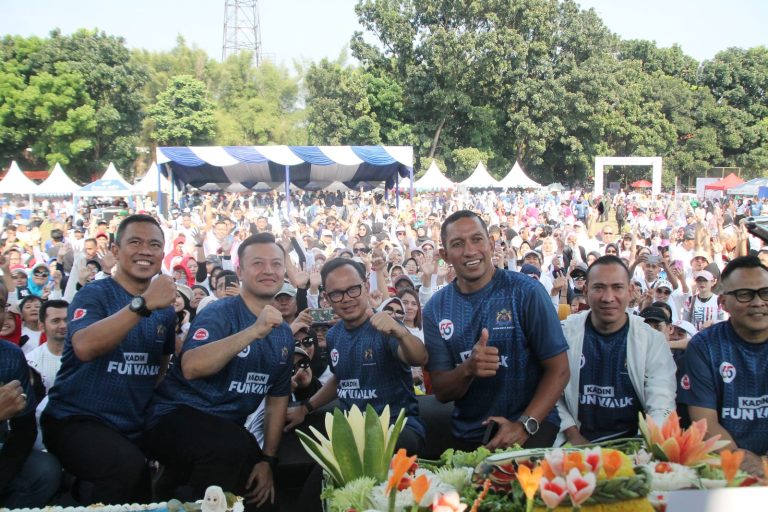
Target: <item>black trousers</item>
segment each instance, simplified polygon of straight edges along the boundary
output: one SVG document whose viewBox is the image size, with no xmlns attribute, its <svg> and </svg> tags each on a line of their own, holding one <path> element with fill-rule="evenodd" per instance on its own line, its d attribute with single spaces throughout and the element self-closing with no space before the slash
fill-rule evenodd
<svg viewBox="0 0 768 512">
<path fill-rule="evenodd" d="M 151 481 L 146 457 L 140 446 L 140 442 L 131 441 L 118 431 L 91 417 L 72 417 L 64 419 L 58 419 L 43 413 L 41 420 L 44 442 L 48 450 L 58 458 L 64 468 L 81 482 L 92 483 L 91 491 L 78 497 L 87 504 L 98 503 L 110 504 L 147 503 L 151 500 Z"/>
<path fill-rule="evenodd" d="M 523 448 L 547 448 L 553 445 L 560 428 L 550 423 L 545 421 L 540 423 L 540 427 L 538 432 L 534 436 L 530 436 L 523 446 Z M 463 451 L 473 451 L 483 444 L 479 441 L 470 441 L 454 437 L 450 447 Z"/>
<path fill-rule="evenodd" d="M 255 439 L 242 425 L 189 407 L 180 407 L 163 417 L 146 435 L 148 451 L 152 458 L 163 464 L 166 477 L 177 484 L 170 495 L 163 496 L 158 488 L 158 498 L 165 499 L 175 497 L 184 501 L 192 501 L 203 498 L 206 488 L 212 485 L 216 485 L 229 492 L 242 496 L 246 495 L 246 483 L 254 465 L 262 459 L 262 452 Z M 258 509 L 263 510 L 270 508 L 268 504 Z M 166 483 L 165 488 L 173 488 Z"/>
</svg>

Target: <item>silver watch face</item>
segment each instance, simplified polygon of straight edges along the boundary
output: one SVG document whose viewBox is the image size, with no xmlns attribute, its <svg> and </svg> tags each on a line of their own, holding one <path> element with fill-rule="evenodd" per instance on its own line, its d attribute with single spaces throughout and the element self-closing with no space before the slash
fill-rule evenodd
<svg viewBox="0 0 768 512">
<path fill-rule="evenodd" d="M 537 420 L 534 418 L 530 417 L 525 421 L 524 425 L 526 429 L 530 435 L 534 435 L 539 429 L 539 425 Z"/>
<path fill-rule="evenodd" d="M 142 308 L 144 304 L 144 300 L 142 297 L 138 296 L 132 299 L 130 304 L 130 308 L 137 311 L 141 309 L 143 309 Z"/>
</svg>

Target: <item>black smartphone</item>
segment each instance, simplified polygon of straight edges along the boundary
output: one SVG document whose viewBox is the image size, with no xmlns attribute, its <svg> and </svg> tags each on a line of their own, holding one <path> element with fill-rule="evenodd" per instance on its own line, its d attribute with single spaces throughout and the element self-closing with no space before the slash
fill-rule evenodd
<svg viewBox="0 0 768 512">
<path fill-rule="evenodd" d="M 494 438 L 498 431 L 499 427 L 498 423 L 492 420 L 490 420 L 486 428 L 482 441 L 482 445 L 489 444 L 490 440 Z"/>
<path fill-rule="evenodd" d="M 237 276 L 232 275 L 228 275 L 224 277 L 225 287 L 225 289 L 231 286 L 239 286 L 239 280 Z"/>
</svg>

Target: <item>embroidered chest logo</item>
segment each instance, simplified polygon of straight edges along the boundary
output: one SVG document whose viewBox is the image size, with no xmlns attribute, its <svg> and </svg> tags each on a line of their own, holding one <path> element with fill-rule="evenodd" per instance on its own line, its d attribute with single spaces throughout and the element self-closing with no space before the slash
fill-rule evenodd
<svg viewBox="0 0 768 512">
<path fill-rule="evenodd" d="M 508 310 L 506 308 L 497 312 L 496 317 L 496 322 L 499 323 L 511 323 L 512 321 L 512 312 Z"/>
<path fill-rule="evenodd" d="M 444 319 L 439 322 L 438 326 L 441 337 L 445 340 L 450 340 L 454 332 L 454 326 L 453 322 L 449 319 Z"/>
<path fill-rule="evenodd" d="M 281 358 L 284 362 L 287 359 L 288 355 L 288 348 L 284 346 L 281 351 Z"/>
<path fill-rule="evenodd" d="M 729 362 L 725 361 L 719 366 L 719 372 L 723 380 L 723 382 L 728 383 L 732 382 L 736 376 L 736 369 L 734 365 Z"/>
<path fill-rule="evenodd" d="M 339 354 L 338 350 L 334 348 L 331 352 L 330 354 L 331 360 L 332 365 L 335 366 L 338 364 L 339 360 Z"/>
<path fill-rule="evenodd" d="M 160 324 L 159 323 L 156 330 L 157 338 L 164 338 L 165 336 L 166 330 L 164 325 Z"/>
</svg>

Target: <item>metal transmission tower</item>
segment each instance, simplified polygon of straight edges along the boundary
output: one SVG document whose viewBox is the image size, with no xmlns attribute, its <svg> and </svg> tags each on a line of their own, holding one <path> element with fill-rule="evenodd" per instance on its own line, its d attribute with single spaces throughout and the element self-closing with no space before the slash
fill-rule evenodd
<svg viewBox="0 0 768 512">
<path fill-rule="evenodd" d="M 225 10 L 222 55 L 222 61 L 230 55 L 235 54 L 243 50 L 252 52 L 255 63 L 259 65 L 262 59 L 261 50 L 260 24 L 258 11 L 257 0 L 225 0 Z"/>
</svg>

